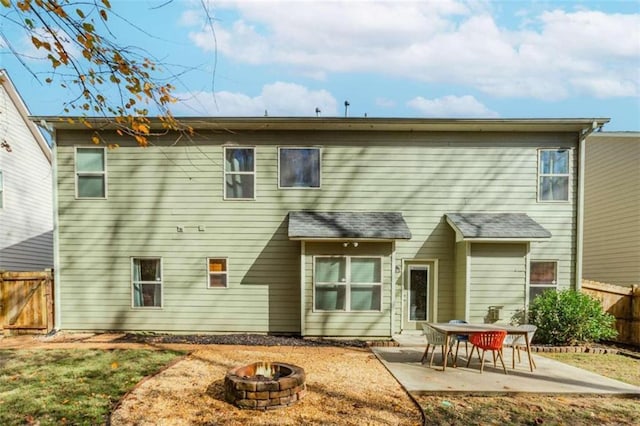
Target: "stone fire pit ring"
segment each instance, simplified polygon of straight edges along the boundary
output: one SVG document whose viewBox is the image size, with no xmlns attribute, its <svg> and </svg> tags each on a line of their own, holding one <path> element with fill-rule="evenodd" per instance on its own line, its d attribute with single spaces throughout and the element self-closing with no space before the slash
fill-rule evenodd
<svg viewBox="0 0 640 426">
<path fill-rule="evenodd" d="M 302 368 L 294 365 L 278 362 L 266 363 L 262 361 L 251 364 L 234 368 L 228 371 L 225 377 L 225 397 L 226 401 L 240 408 L 260 410 L 275 409 L 290 406 L 300 401 L 306 392 L 305 373 Z"/>
</svg>

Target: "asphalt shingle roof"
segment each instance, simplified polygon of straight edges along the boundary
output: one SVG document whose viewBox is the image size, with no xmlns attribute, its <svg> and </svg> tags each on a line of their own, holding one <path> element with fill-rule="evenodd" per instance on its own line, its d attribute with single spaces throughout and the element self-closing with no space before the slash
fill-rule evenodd
<svg viewBox="0 0 640 426">
<path fill-rule="evenodd" d="M 458 231 L 462 234 L 463 238 L 502 238 L 507 239 L 512 238 L 516 239 L 539 238 L 551 238 L 550 232 L 524 213 L 447 213 L 446 216 Z"/>
<path fill-rule="evenodd" d="M 384 239 L 411 239 L 411 233 L 401 213 L 397 212 L 328 212 L 306 211 L 289 212 L 288 234 L 291 239 L 339 238 Z"/>
</svg>

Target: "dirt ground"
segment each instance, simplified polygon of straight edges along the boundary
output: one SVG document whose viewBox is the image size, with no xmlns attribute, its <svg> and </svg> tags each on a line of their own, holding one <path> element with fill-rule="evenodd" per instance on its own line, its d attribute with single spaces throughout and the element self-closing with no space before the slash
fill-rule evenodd
<svg viewBox="0 0 640 426">
<path fill-rule="evenodd" d="M 112 335 L 80 335 L 76 334 L 41 338 L 22 336 L 16 338 L 0 339 L 0 349 L 17 348 L 167 348 L 191 351 L 186 356 L 158 374 L 141 382 L 122 400 L 111 416 L 111 425 L 287 425 L 310 424 L 373 425 L 418 425 L 422 423 L 421 411 L 394 378 L 367 348 L 319 346 L 289 346 L 193 345 L 186 343 L 140 343 Z M 296 365 L 305 369 L 307 391 L 303 399 L 291 407 L 266 411 L 242 410 L 224 401 L 224 376 L 229 369 L 258 361 L 277 361 Z"/>
</svg>

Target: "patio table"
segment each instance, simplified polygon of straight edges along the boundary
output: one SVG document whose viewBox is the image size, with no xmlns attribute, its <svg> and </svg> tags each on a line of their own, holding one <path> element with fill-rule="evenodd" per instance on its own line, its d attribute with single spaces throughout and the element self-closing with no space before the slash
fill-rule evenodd
<svg viewBox="0 0 640 426">
<path fill-rule="evenodd" d="M 513 335 L 524 336 L 530 369 L 532 373 L 534 368 L 532 362 L 530 346 L 528 336 L 528 331 L 521 329 L 516 326 L 507 325 L 485 324 L 459 323 L 426 323 L 431 327 L 441 333 L 445 334 L 445 347 L 449 348 L 451 336 L 454 335 L 467 335 L 475 333 L 499 330 L 505 330 L 509 334 Z M 446 356 L 443 362 L 443 371 L 446 370 L 447 361 Z"/>
</svg>

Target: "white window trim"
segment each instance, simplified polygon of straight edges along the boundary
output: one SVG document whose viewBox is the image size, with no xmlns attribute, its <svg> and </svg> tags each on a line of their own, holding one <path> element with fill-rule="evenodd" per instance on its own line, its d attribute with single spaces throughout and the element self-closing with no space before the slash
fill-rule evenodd
<svg viewBox="0 0 640 426">
<path fill-rule="evenodd" d="M 222 170 L 223 174 L 223 200 L 228 201 L 255 201 L 257 197 L 257 151 L 255 146 L 225 146 L 223 150 Z M 240 175 L 253 175 L 254 179 L 253 198 L 231 198 L 227 197 L 227 187 L 226 182 L 227 174 Z M 253 171 L 249 172 L 226 172 L 226 153 L 227 149 L 251 149 L 253 152 Z"/>
<path fill-rule="evenodd" d="M 557 148 L 542 148 L 538 149 L 537 174 L 536 188 L 537 196 L 537 202 L 542 203 L 568 203 L 571 201 L 572 193 L 572 181 L 571 177 L 572 161 L 571 149 L 559 147 Z M 545 200 L 541 199 L 540 186 L 542 177 L 568 177 L 568 194 L 566 200 Z M 541 171 L 542 152 L 547 151 L 560 151 L 562 150 L 567 151 L 568 159 L 567 163 L 568 171 L 569 172 L 560 174 L 554 173 L 543 174 Z"/>
<path fill-rule="evenodd" d="M 410 288 L 411 270 L 426 270 L 427 277 L 427 281 L 426 316 L 426 321 L 429 321 L 429 317 L 431 313 L 431 306 L 430 308 L 431 299 L 430 294 L 432 290 L 431 287 L 431 265 L 424 263 L 418 263 L 414 264 L 408 264 L 407 271 L 407 304 L 411 303 L 410 302 Z M 410 305 L 408 310 L 406 308 L 406 321 L 408 324 L 412 323 L 425 322 L 425 320 L 410 320 Z"/>
<path fill-rule="evenodd" d="M 279 190 L 318 190 L 322 189 L 322 162 L 323 152 L 322 147 L 314 146 L 278 146 L 277 151 L 278 171 L 277 182 Z M 280 173 L 281 169 L 281 157 L 280 153 L 282 149 L 313 149 L 318 150 L 319 160 L 319 187 L 304 187 L 282 186 L 281 185 Z"/>
<path fill-rule="evenodd" d="M 229 273 L 228 275 L 229 267 L 229 261 L 228 257 L 221 256 L 215 257 L 207 257 L 206 262 L 206 272 L 207 270 L 206 279 L 206 288 L 212 290 L 229 289 Z M 211 272 L 209 269 L 209 264 L 210 260 L 221 260 L 225 260 L 225 264 L 226 270 L 222 272 Z M 225 279 L 226 285 L 222 287 L 214 287 L 210 286 L 210 277 L 212 274 L 219 275 L 223 275 L 227 278 Z"/>
<path fill-rule="evenodd" d="M 542 288 L 558 288 L 559 265 L 559 261 L 555 259 L 534 259 L 529 262 L 530 263 L 529 267 L 530 271 L 529 276 L 529 287 Z M 533 263 L 555 263 L 555 283 L 547 283 L 541 284 L 535 283 L 531 283 L 531 272 Z"/>
<path fill-rule="evenodd" d="M 135 310 L 141 309 L 142 310 L 160 310 L 164 308 L 164 284 L 165 280 L 164 279 L 163 258 L 156 256 L 132 256 L 130 259 L 130 280 L 131 302 L 131 308 Z M 160 261 L 160 274 L 161 298 L 159 307 L 153 306 L 135 306 L 134 295 L 134 259 L 156 259 Z M 138 282 L 144 284 L 158 284 L 157 280 L 153 282 L 143 281 Z"/>
<path fill-rule="evenodd" d="M 74 146 L 74 169 L 75 191 L 75 200 L 100 200 L 107 199 L 108 191 L 107 166 L 107 153 L 105 147 L 83 146 Z M 101 172 L 79 172 L 77 168 L 78 164 L 77 159 L 77 155 L 78 149 L 91 149 L 102 150 L 103 152 L 104 170 Z M 80 197 L 78 193 L 78 180 L 80 173 L 83 176 L 102 176 L 104 180 L 104 197 Z"/>
<path fill-rule="evenodd" d="M 4 200 L 5 202 L 4 195 L 4 175 L 2 170 L 0 170 L 0 210 L 3 210 L 4 208 Z"/>
<path fill-rule="evenodd" d="M 313 257 L 312 274 L 313 272 L 312 293 L 312 312 L 325 313 L 359 313 L 382 312 L 383 308 L 384 272 L 384 256 L 370 256 L 362 255 L 358 256 L 344 255 L 318 255 Z M 346 258 L 346 269 L 345 273 L 346 281 L 343 283 L 316 283 L 316 258 Z M 351 283 L 351 258 L 363 258 L 380 259 L 380 283 Z M 328 310 L 316 309 L 315 301 L 316 297 L 316 285 L 324 286 L 343 285 L 346 287 L 345 298 L 345 310 Z M 376 285 L 380 287 L 380 305 L 379 309 L 369 310 L 351 310 L 350 306 L 351 298 L 351 287 L 367 287 Z"/>
</svg>

